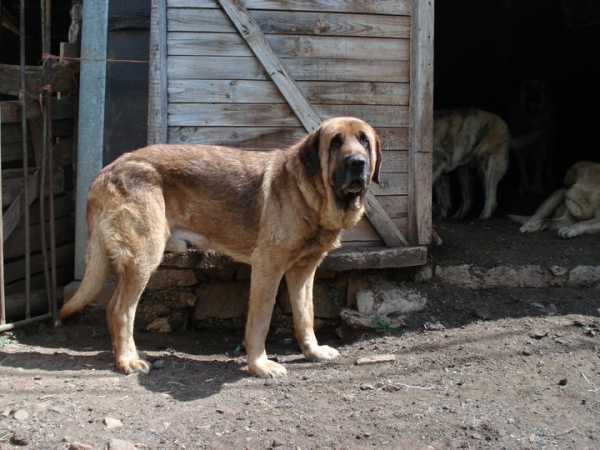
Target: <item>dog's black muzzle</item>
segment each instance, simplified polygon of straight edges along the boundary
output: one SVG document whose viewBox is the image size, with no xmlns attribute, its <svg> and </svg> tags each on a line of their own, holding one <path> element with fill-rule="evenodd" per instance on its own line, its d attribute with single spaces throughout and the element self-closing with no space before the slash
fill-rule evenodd
<svg viewBox="0 0 600 450">
<path fill-rule="evenodd" d="M 347 193 L 360 193 L 366 189 L 368 177 L 368 162 L 366 156 L 359 154 L 352 155 L 348 155 L 344 160 L 344 165 L 345 179 L 341 189 Z"/>
<path fill-rule="evenodd" d="M 338 184 L 337 188 L 338 194 L 342 197 L 352 197 L 360 195 L 366 190 L 368 181 L 369 169 L 369 165 L 367 157 L 361 154 L 352 154 L 346 156 L 338 169 L 338 173 L 336 177 Z"/>
</svg>

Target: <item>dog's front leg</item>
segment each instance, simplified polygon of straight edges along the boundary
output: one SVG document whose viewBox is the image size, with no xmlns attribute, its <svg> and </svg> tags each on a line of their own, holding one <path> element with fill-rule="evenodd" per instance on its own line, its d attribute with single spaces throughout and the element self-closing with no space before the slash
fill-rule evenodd
<svg viewBox="0 0 600 450">
<path fill-rule="evenodd" d="M 287 372 L 283 366 L 268 359 L 266 354 L 265 343 L 271 321 L 272 313 L 279 284 L 283 275 L 281 268 L 262 258 L 256 258 L 252 265 L 250 296 L 248 318 L 246 328 L 245 348 L 247 354 L 249 370 L 254 375 L 265 378 L 275 378 L 281 376 L 286 376 Z"/>
<path fill-rule="evenodd" d="M 311 360 L 327 360 L 335 358 L 339 356 L 339 352 L 335 349 L 325 345 L 320 346 L 317 341 L 314 331 L 313 292 L 314 274 L 321 259 L 320 257 L 311 261 L 305 265 L 295 266 L 285 273 L 292 308 L 294 325 L 297 340 L 305 357 Z"/>
</svg>

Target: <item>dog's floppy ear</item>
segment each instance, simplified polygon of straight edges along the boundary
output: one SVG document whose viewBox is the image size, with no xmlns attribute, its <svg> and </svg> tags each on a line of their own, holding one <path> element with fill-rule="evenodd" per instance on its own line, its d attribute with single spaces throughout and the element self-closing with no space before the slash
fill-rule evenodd
<svg viewBox="0 0 600 450">
<path fill-rule="evenodd" d="M 379 184 L 380 180 L 379 176 L 382 159 L 381 144 L 380 140 L 378 136 L 376 136 L 375 148 L 376 154 L 375 168 L 372 180 L 374 183 Z"/>
<path fill-rule="evenodd" d="M 319 173 L 321 168 L 319 155 L 319 151 L 321 128 L 318 128 L 312 132 L 301 142 L 299 150 L 299 156 L 302 163 L 307 177 L 312 177 Z"/>
</svg>

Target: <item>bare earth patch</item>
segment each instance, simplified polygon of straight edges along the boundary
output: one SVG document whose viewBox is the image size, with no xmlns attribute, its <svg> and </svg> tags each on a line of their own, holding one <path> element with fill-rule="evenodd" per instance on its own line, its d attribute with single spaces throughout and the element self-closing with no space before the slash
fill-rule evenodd
<svg viewBox="0 0 600 450">
<path fill-rule="evenodd" d="M 292 335 L 270 334 L 268 352 L 288 368 L 288 378 L 264 380 L 251 377 L 245 367 L 241 331 L 190 331 L 186 333 L 136 333 L 137 344 L 159 367 L 148 376 L 116 373 L 103 314 L 93 309 L 57 328 L 37 324 L 0 337 L 0 448 L 62 449 L 73 448 L 214 449 L 351 449 L 362 448 L 417 449 L 480 448 L 531 449 L 554 448 L 573 450 L 600 448 L 600 291 L 596 288 L 499 289 L 471 290 L 432 281 L 415 286 L 430 300 L 424 310 L 411 316 L 403 329 L 350 335 L 340 340 L 331 328 L 320 330 L 321 341 L 339 349 L 341 358 L 327 363 L 310 363 L 300 356 Z M 444 224 L 438 229 L 446 244 L 431 253 L 435 264 L 476 263 L 480 265 L 515 264 L 598 264 L 598 236 L 561 242 L 549 233 L 532 236 L 520 235 L 510 223 L 494 219 L 486 224 Z M 355 364 L 361 358 L 374 358 L 371 364 Z"/>
</svg>

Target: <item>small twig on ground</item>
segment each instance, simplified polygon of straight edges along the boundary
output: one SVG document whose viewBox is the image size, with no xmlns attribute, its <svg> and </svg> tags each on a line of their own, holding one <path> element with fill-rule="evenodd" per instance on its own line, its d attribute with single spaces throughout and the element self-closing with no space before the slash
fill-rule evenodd
<svg viewBox="0 0 600 450">
<path fill-rule="evenodd" d="M 544 434 L 540 435 L 541 437 L 552 438 L 563 436 L 569 434 L 575 430 L 575 428 L 571 428 L 552 434 Z"/>
<path fill-rule="evenodd" d="M 399 385 L 408 389 L 428 390 L 436 389 L 437 385 L 427 386 L 416 386 L 404 384 L 400 383 Z"/>
<path fill-rule="evenodd" d="M 400 383 L 396 384 L 390 384 L 383 386 L 379 388 L 373 392 L 367 394 L 366 398 L 369 398 L 374 396 L 382 390 L 387 389 L 385 388 L 395 387 L 399 386 L 407 389 L 430 390 L 434 389 L 438 386 L 437 385 L 427 386 L 417 386 Z"/>
<path fill-rule="evenodd" d="M 593 389 L 588 389 L 588 392 L 599 392 L 600 390 L 600 388 L 597 386 L 587 378 L 587 377 L 582 371 L 581 374 L 584 379 Z"/>
</svg>

